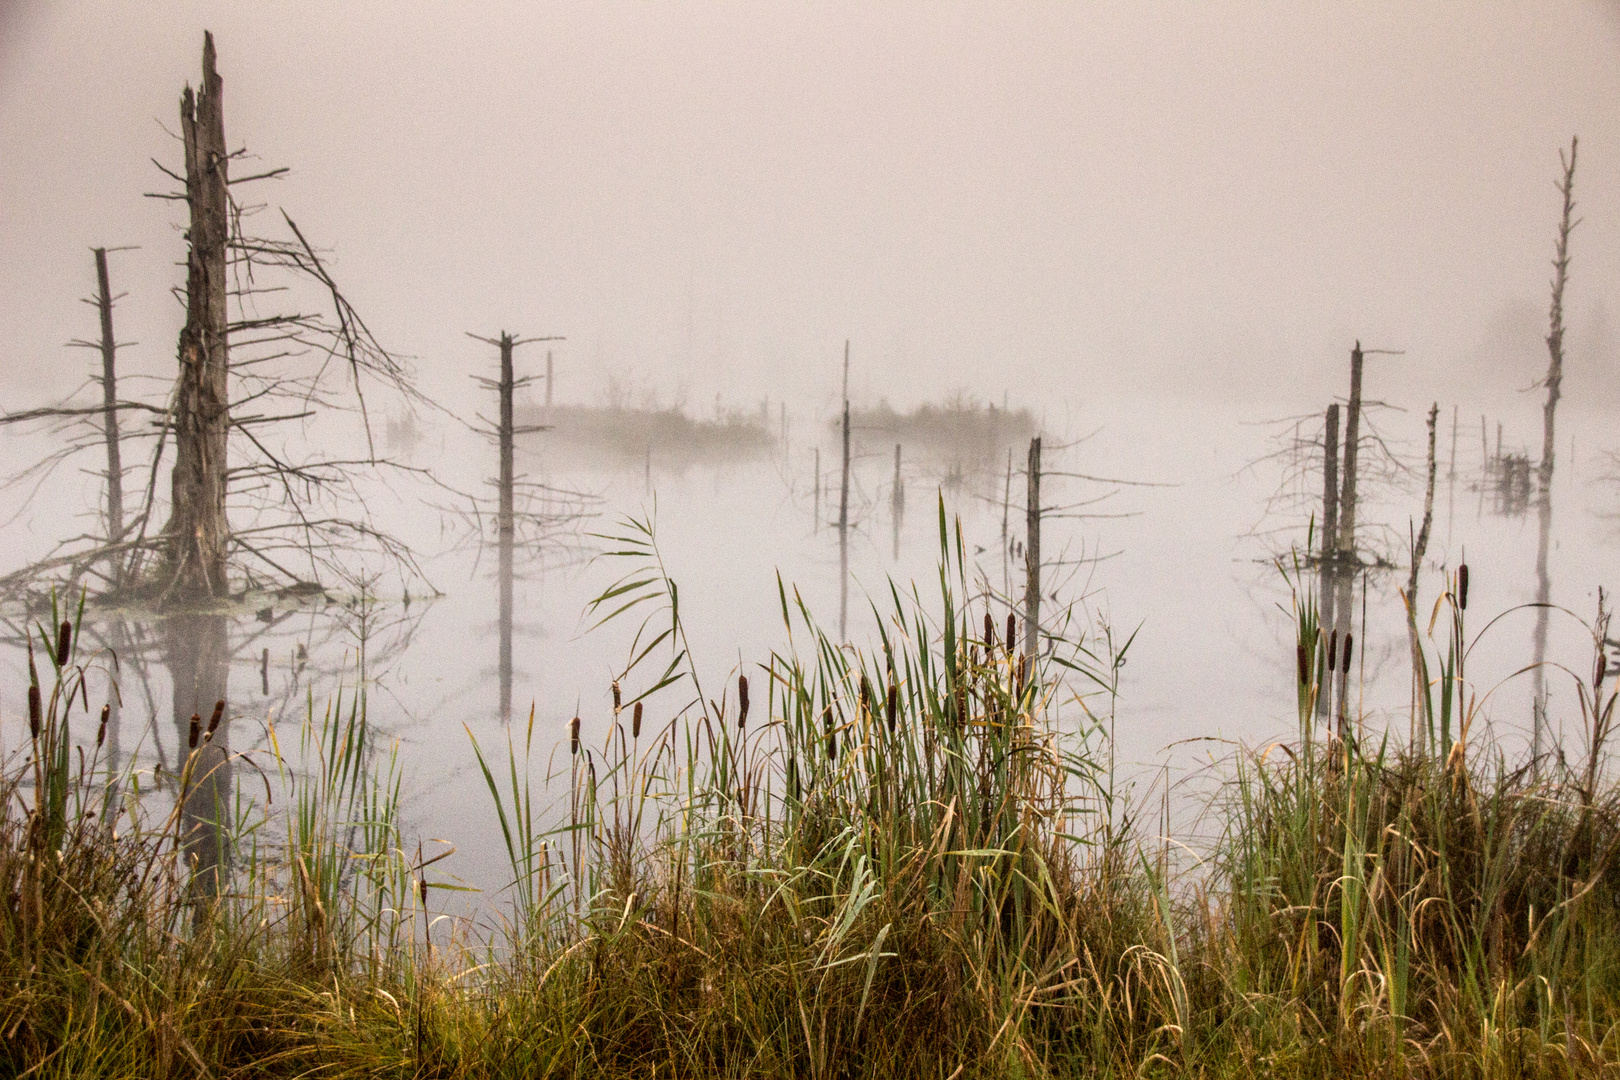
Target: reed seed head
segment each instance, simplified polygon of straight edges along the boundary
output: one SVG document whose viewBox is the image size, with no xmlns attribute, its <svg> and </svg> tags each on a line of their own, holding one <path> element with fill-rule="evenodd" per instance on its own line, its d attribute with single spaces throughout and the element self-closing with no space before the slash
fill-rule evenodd
<svg viewBox="0 0 1620 1080">
<path fill-rule="evenodd" d="M 42 710 L 40 689 L 37 685 L 31 684 L 28 689 L 28 702 L 29 724 L 31 738 L 38 740 L 40 735 Z"/>
<path fill-rule="evenodd" d="M 59 626 L 56 649 L 56 662 L 58 666 L 64 666 L 68 663 L 73 637 L 73 626 L 71 622 L 64 620 Z"/>
<path fill-rule="evenodd" d="M 97 734 L 96 743 L 97 749 L 101 748 L 104 743 L 110 716 L 110 705 L 105 703 L 101 711 Z"/>
<path fill-rule="evenodd" d="M 577 716 L 572 719 L 570 726 L 570 754 L 577 755 L 580 748 L 580 718 Z"/>
<path fill-rule="evenodd" d="M 639 738 L 641 729 L 643 709 L 643 702 L 637 701 L 634 705 L 633 709 L 632 724 L 632 734 L 633 738 Z"/>
<path fill-rule="evenodd" d="M 749 687 L 746 675 L 738 675 L 738 690 L 739 712 L 738 727 L 740 731 L 745 725 L 750 706 L 749 697 Z"/>
<path fill-rule="evenodd" d="M 188 747 L 194 750 L 198 745 L 201 726 L 201 719 L 199 714 L 194 713 L 191 718 L 189 726 Z"/>
<path fill-rule="evenodd" d="M 1468 599 L 1469 571 L 1467 564 L 1463 563 L 1459 568 L 1457 578 L 1459 608 L 1466 612 Z"/>
</svg>

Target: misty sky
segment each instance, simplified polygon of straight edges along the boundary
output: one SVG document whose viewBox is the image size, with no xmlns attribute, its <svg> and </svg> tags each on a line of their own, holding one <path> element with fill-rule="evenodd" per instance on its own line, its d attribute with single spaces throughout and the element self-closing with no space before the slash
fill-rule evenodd
<svg viewBox="0 0 1620 1080">
<path fill-rule="evenodd" d="M 287 209 L 319 244 L 381 340 L 415 359 L 429 389 L 461 402 L 491 358 L 462 332 L 561 333 L 559 395 L 591 401 L 611 379 L 701 408 L 786 394 L 810 402 L 834 393 L 843 338 L 853 338 L 856 392 L 906 405 L 959 388 L 997 400 L 1084 399 L 1090 387 L 1317 401 L 1340 383 L 1350 341 L 1408 350 L 1400 386 L 1413 392 L 1466 378 L 1511 391 L 1537 378 L 1557 204 L 1558 149 L 1580 134 L 1579 226 L 1570 289 L 1571 397 L 1616 392 L 1620 345 L 1620 5 L 1609 3 L 875 5 L 171 3 L 39 4 L 0 1 L 0 407 L 11 410 L 74 387 L 92 358 L 62 343 L 95 333 L 90 246 L 141 245 L 112 258 L 130 370 L 170 372 L 182 312 L 167 290 L 183 282 L 179 206 L 141 196 L 172 187 L 148 159 L 178 168 L 177 98 L 197 73 L 203 28 L 217 35 L 229 143 L 258 155 L 235 174 L 286 164 L 292 175 L 237 192 Z"/>
</svg>

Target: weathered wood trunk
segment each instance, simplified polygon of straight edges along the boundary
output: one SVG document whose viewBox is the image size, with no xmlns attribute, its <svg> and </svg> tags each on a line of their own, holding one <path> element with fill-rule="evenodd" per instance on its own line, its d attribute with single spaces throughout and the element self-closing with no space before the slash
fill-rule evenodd
<svg viewBox="0 0 1620 1080">
<path fill-rule="evenodd" d="M 1324 489 L 1319 571 L 1320 593 L 1318 616 L 1319 636 L 1326 642 L 1335 626 L 1337 580 L 1338 514 L 1339 407 L 1336 402 L 1329 405 L 1325 419 L 1324 442 Z M 1319 687 L 1315 711 L 1318 718 L 1327 718 L 1330 688 L 1320 677 L 1325 672 L 1319 672 Z"/>
<path fill-rule="evenodd" d="M 1359 434 L 1364 363 L 1364 354 L 1358 340 L 1352 352 L 1351 386 L 1345 425 L 1344 463 L 1339 504 L 1338 547 L 1335 571 L 1338 581 L 1334 626 L 1341 631 L 1341 637 L 1351 629 L 1352 594 L 1358 562 L 1355 544 Z"/>
<path fill-rule="evenodd" d="M 112 320 L 112 296 L 105 248 L 95 248 L 94 252 L 98 284 L 97 304 L 100 316 L 103 404 L 103 430 L 107 459 L 107 475 L 105 519 L 107 543 L 116 544 L 123 538 L 124 530 L 120 435 L 117 411 L 116 346 Z M 114 590 L 122 584 L 123 557 L 115 552 L 110 561 Z"/>
<path fill-rule="evenodd" d="M 1040 537 L 1041 515 L 1040 488 L 1041 462 L 1041 438 L 1037 436 L 1031 440 L 1028 457 L 1028 480 L 1026 516 L 1026 548 L 1025 552 L 1026 572 L 1024 651 L 1033 664 L 1040 645 L 1041 567 L 1041 544 Z"/>
<path fill-rule="evenodd" d="M 184 602 L 223 595 L 226 591 L 226 553 L 229 534 L 226 516 L 226 453 L 229 422 L 227 331 L 228 154 L 223 130 L 222 81 L 215 69 L 215 50 L 211 34 L 205 34 L 201 87 L 194 93 L 188 85 L 181 101 L 181 120 L 190 221 L 187 269 L 187 317 L 178 342 L 179 375 L 175 401 L 176 462 L 172 474 L 171 516 L 166 527 L 168 566 L 167 594 Z"/>
<path fill-rule="evenodd" d="M 1549 560 L 1552 510 L 1551 491 L 1554 473 L 1555 415 L 1561 392 L 1563 357 L 1563 303 L 1569 260 L 1569 238 L 1574 225 L 1572 192 L 1578 140 L 1572 139 L 1568 158 L 1560 156 L 1564 167 L 1560 185 L 1562 212 L 1556 247 L 1548 332 L 1549 366 L 1545 382 L 1547 397 L 1544 406 L 1544 443 L 1538 474 L 1538 531 L 1536 617 L 1533 641 L 1532 669 L 1533 673 L 1532 762 L 1538 763 L 1545 748 L 1546 706 L 1545 667 L 1551 595 Z"/>
</svg>

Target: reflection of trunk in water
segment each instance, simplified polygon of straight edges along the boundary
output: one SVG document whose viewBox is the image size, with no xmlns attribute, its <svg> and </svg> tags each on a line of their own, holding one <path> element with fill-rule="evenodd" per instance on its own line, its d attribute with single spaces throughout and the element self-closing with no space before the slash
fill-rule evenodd
<svg viewBox="0 0 1620 1080">
<path fill-rule="evenodd" d="M 173 720 L 182 746 L 190 745 L 194 717 L 201 728 L 182 774 L 187 776 L 181 814 L 180 836 L 193 875 L 193 895 L 205 900 L 217 896 L 230 862 L 226 844 L 232 795 L 228 707 L 210 739 L 205 731 L 218 703 L 227 702 L 230 653 L 228 617 L 223 614 L 178 614 L 166 620 L 166 658 L 173 686 Z"/>
</svg>

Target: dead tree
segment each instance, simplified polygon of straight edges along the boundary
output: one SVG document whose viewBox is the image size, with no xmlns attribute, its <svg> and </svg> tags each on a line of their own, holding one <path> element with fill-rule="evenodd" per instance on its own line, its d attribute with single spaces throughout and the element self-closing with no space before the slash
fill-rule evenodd
<svg viewBox="0 0 1620 1080">
<path fill-rule="evenodd" d="M 1035 436 L 1031 441 L 1028 452 L 1025 555 L 1026 571 L 1024 645 L 1025 654 L 1032 658 L 1037 655 L 1040 641 L 1041 571 L 1041 436 Z"/>
<path fill-rule="evenodd" d="M 1533 678 L 1532 761 L 1538 762 L 1543 752 L 1546 710 L 1545 666 L 1551 595 L 1549 564 L 1552 508 L 1551 491 L 1554 473 L 1555 413 L 1560 396 L 1563 370 L 1563 305 L 1569 259 L 1569 237 L 1578 221 L 1573 217 L 1574 203 L 1572 195 L 1578 139 L 1572 138 L 1568 155 L 1560 154 L 1562 173 L 1559 189 L 1562 199 L 1562 209 L 1556 244 L 1547 339 L 1549 365 L 1545 382 L 1547 397 L 1544 406 L 1544 441 L 1538 473 L 1538 502 L 1537 596 L 1532 663 Z"/>
<path fill-rule="evenodd" d="M 1411 712 L 1411 745 L 1416 750 L 1423 750 L 1427 731 L 1426 725 L 1419 720 L 1418 699 L 1423 689 L 1419 684 L 1420 656 L 1420 644 L 1418 626 L 1418 591 L 1420 572 L 1431 533 L 1437 468 L 1436 453 L 1437 422 L 1439 407 L 1437 402 L 1431 405 L 1427 422 L 1427 474 L 1422 522 L 1411 547 L 1411 564 L 1405 596 L 1413 677 Z"/>
<path fill-rule="evenodd" d="M 513 617 L 514 563 L 517 520 L 514 457 L 516 436 L 547 430 L 545 425 L 516 426 L 514 422 L 514 396 L 517 389 L 533 382 L 533 377 L 516 378 L 513 353 L 517 346 L 534 342 L 564 340 L 558 337 L 520 339 L 509 333 L 503 332 L 495 339 L 467 335 L 499 348 L 499 380 L 477 379 L 482 386 L 498 391 L 499 417 L 493 429 L 499 453 L 496 520 L 499 635 L 500 719 L 510 721 L 513 674 Z M 551 369 L 551 354 L 547 352 L 548 377 Z"/>
<path fill-rule="evenodd" d="M 184 145 L 185 197 L 189 213 L 186 295 L 187 315 L 178 346 L 179 372 L 175 390 L 174 419 L 176 461 L 172 473 L 170 517 L 163 530 L 166 538 L 165 592 L 185 602 L 216 597 L 227 591 L 226 562 L 229 529 L 226 516 L 227 447 L 230 424 L 226 247 L 230 236 L 227 167 L 231 156 L 226 147 L 223 122 L 222 80 L 218 74 L 212 33 L 205 33 L 201 85 L 195 93 L 188 85 L 181 99 L 181 131 Z"/>
</svg>

